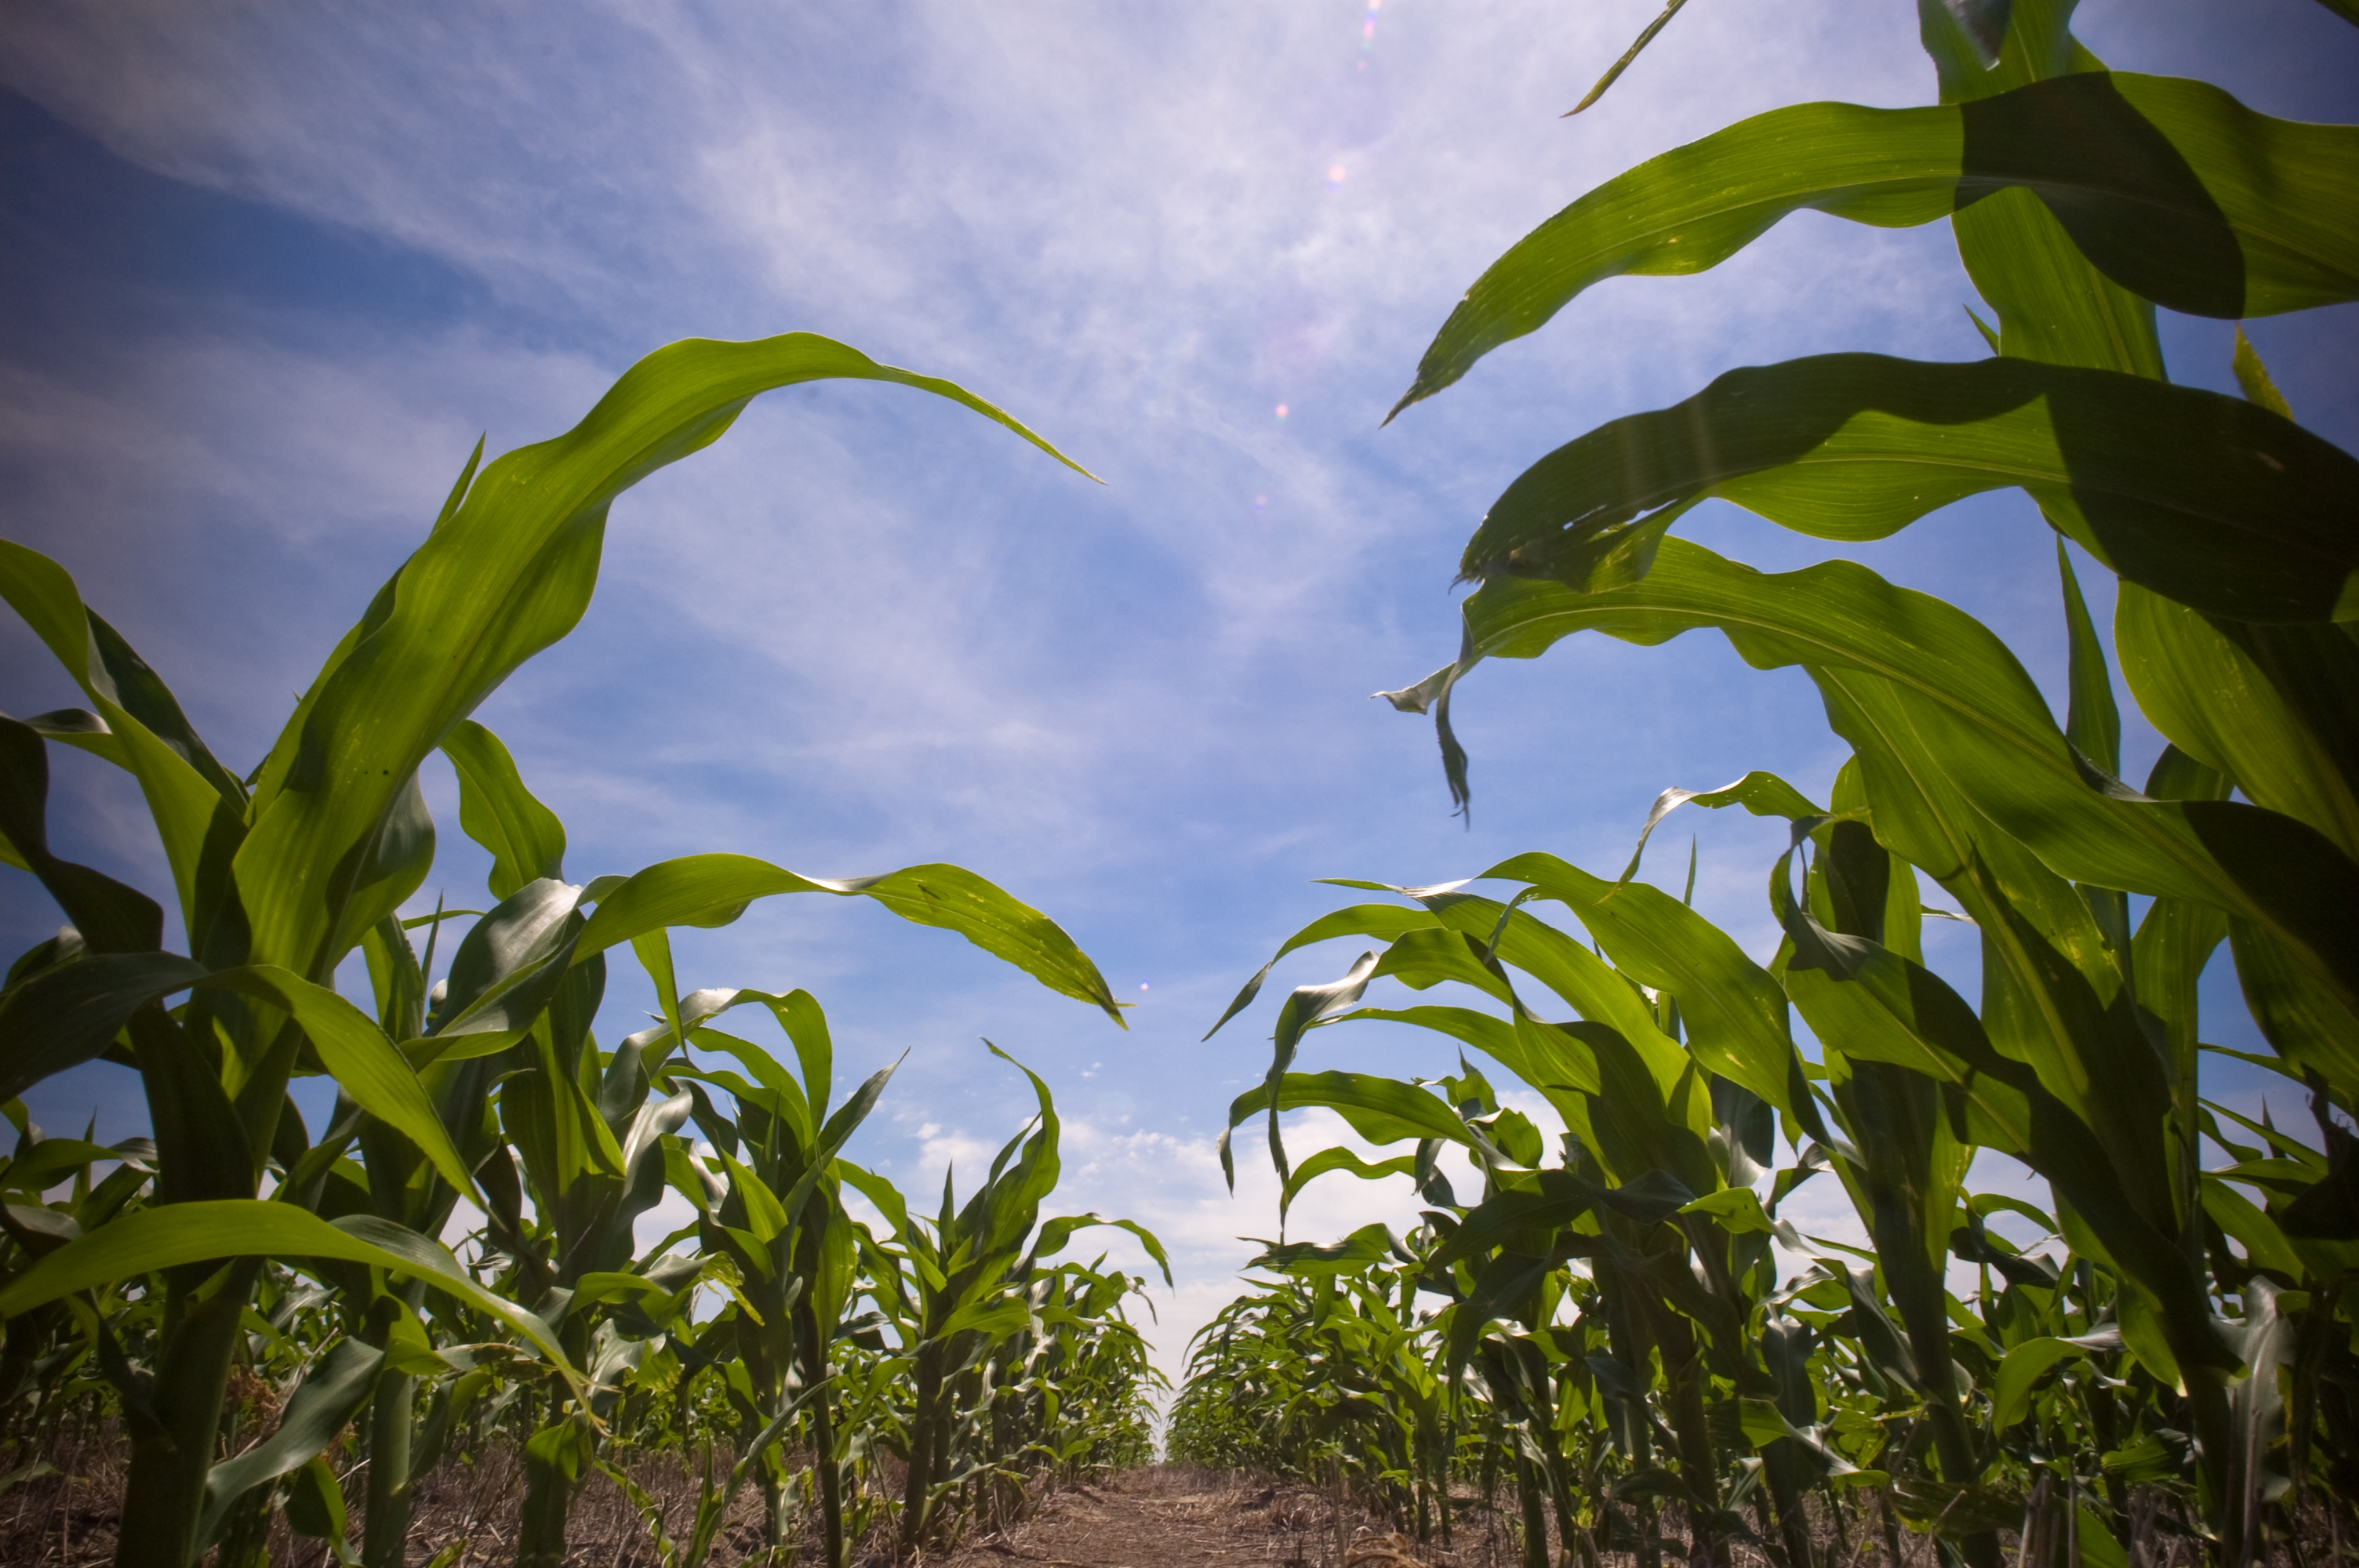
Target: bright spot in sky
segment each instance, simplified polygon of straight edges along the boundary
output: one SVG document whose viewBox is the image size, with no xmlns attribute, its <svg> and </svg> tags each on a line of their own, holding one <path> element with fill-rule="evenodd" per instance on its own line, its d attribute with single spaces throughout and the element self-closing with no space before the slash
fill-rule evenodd
<svg viewBox="0 0 2359 1568">
<path fill-rule="evenodd" d="M 1288 410 L 1287 405 L 1280 403 L 1275 407 L 1276 417 L 1283 419 L 1288 416 Z"/>
<path fill-rule="evenodd" d="M 1142 992 L 1147 991 L 1150 989 L 1148 984 L 1142 982 L 1139 988 Z"/>
<path fill-rule="evenodd" d="M 1339 185 L 1346 178 L 1346 169 L 1341 164 L 1332 167 L 1328 173 L 1328 177 L 1331 183 Z"/>
<path fill-rule="evenodd" d="M 1254 502 L 1254 508 L 1257 514 L 1264 511 L 1266 505 L 1266 497 L 1262 495 L 1256 495 Z"/>
</svg>

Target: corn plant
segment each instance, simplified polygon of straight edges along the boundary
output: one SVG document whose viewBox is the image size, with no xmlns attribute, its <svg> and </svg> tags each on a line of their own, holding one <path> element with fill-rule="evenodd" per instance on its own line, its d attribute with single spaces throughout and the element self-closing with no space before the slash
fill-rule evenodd
<svg viewBox="0 0 2359 1568">
<path fill-rule="evenodd" d="M 1461 657 L 1391 699 L 1437 718 L 1451 791 L 1464 804 L 1467 762 L 1448 724 L 1459 684 L 1485 657 L 1533 657 L 1582 629 L 1644 644 L 1713 627 L 1754 666 L 1805 669 L 1855 760 L 1823 813 L 1773 779 L 1666 796 L 1788 816 L 1829 893 L 1817 907 L 1772 879 L 1788 949 L 1766 969 L 1681 926 L 1660 894 L 1532 855 L 1492 870 L 1569 907 L 1631 981 L 1677 1000 L 1698 1070 L 1756 1095 L 1828 1156 L 1862 1205 L 1900 1322 L 1932 1465 L 1950 1487 L 1977 1485 L 1990 1455 L 1971 1442 L 1934 1296 L 1954 1173 L 1973 1147 L 2010 1152 L 2048 1179 L 2071 1250 L 2104 1273 L 2125 1352 L 2183 1402 L 2205 1537 L 2224 1562 L 2251 1562 L 2281 1522 L 2271 1471 L 2313 1451 L 2268 1388 L 2294 1340 L 2327 1357 L 2353 1239 L 2341 1123 L 2359 1095 L 2359 883 L 2348 709 L 2359 676 L 2350 633 L 2359 461 L 2299 426 L 2240 335 L 2237 399 L 2164 382 L 2154 307 L 2230 319 L 2359 297 L 2359 129 L 2274 120 L 2205 82 L 2111 72 L 2071 36 L 2070 0 L 1920 5 L 1918 12 L 1940 103 L 1903 111 L 1816 103 L 1773 111 L 1642 165 L 1582 197 L 1506 253 L 1468 292 L 1427 351 L 1401 408 L 1451 386 L 1495 346 L 1538 328 L 1604 277 L 1703 271 L 1801 208 L 1889 227 L 1950 219 L 1971 280 L 1996 318 L 1987 359 L 1954 364 L 1834 354 L 1731 372 L 1679 406 L 1615 420 L 1547 455 L 1503 491 L 1461 557 L 1471 596 Z M 1965 494 L 2023 489 L 2056 531 L 2071 664 L 2063 724 L 2001 640 L 1954 607 L 1845 561 L 1764 575 L 1678 536 L 1678 519 L 1710 497 L 1821 538 L 1878 539 Z M 2326 1149 L 2202 1171 L 2195 979 L 2224 940 L 2275 1067 L 2312 1093 Z M 2112 650 L 2144 712 L 2172 743 L 2140 791 L 2125 784 L 2104 639 L 2084 611 L 2065 540 L 2120 578 Z M 1984 946 L 1979 1011 L 1926 969 L 1914 946 L 1918 876 L 1952 896 Z M 1836 1151 L 1785 1022 L 1789 1001 L 1825 1046 L 1829 1094 L 1889 1141 Z M 2278 1276 L 2212 1262 L 2220 1236 L 2279 1259 Z M 1962 1532 L 1970 1558 L 1994 1551 L 1987 1530 Z M 2133 926 L 2128 894 L 2155 901 Z"/>
<path fill-rule="evenodd" d="M 954 930 L 1056 989 L 1119 1015 L 1101 976 L 1060 928 L 984 881 L 946 865 L 829 882 L 741 856 L 701 855 L 572 885 L 561 880 L 562 829 L 524 793 L 504 752 L 468 716 L 521 663 L 566 635 L 588 606 L 612 501 L 644 476 L 718 439 L 750 399 L 769 388 L 832 376 L 897 382 L 962 403 L 1066 460 L 1006 414 L 951 384 L 881 365 L 828 339 L 797 333 L 751 343 L 682 341 L 642 360 L 571 433 L 464 470 L 430 533 L 330 655 L 267 756 L 245 776 L 217 762 L 161 679 L 51 560 L 0 542 L 0 592 L 80 686 L 92 707 L 0 724 L 0 858 L 39 879 L 71 926 L 15 964 L 0 1005 L 9 1052 L 0 1100 L 73 1065 L 104 1055 L 141 1073 L 155 1147 L 137 1162 L 147 1197 L 80 1235 L 38 1219 L 0 1301 L 9 1322 L 147 1276 L 147 1355 L 135 1368 L 99 1323 L 94 1343 L 133 1444 L 118 1562 L 180 1567 L 201 1548 L 217 1491 L 214 1459 L 225 1387 L 268 1259 L 306 1260 L 371 1303 L 351 1355 L 332 1363 L 335 1401 L 354 1387 L 381 1392 L 375 1442 L 394 1459 L 420 1361 L 392 1348 L 416 1326 L 420 1285 L 492 1323 L 545 1363 L 526 1562 L 561 1554 L 564 1498 L 590 1433 L 620 1390 L 592 1361 L 625 1354 L 593 1325 L 602 1275 L 665 1282 L 630 1271 L 628 1218 L 665 1177 L 664 1139 L 680 1124 L 688 1096 L 647 1104 L 651 1064 L 594 1048 L 590 1033 L 611 947 L 659 952 L 668 926 L 725 925 L 753 899 L 801 891 L 869 896 L 909 919 Z M 169 870 L 186 954 L 166 951 L 160 903 L 53 851 L 46 830 L 47 746 L 73 744 L 126 770 L 140 785 Z M 420 964 L 395 916 L 429 875 L 436 841 L 417 772 L 437 747 L 451 752 L 463 779 L 462 826 L 495 848 L 494 907 L 459 941 L 440 1001 L 427 1005 Z M 502 1271 L 493 1290 L 442 1247 L 434 1228 L 462 1198 L 492 1217 Z M 286 1094 L 296 1073 L 331 1074 L 342 1096 L 337 1120 L 313 1146 Z M 380 1007 L 375 1019 L 332 989 L 337 967 L 358 947 L 367 953 Z M 407 1466 L 388 1462 L 379 1508 L 389 1530 Z M 514 1146 L 536 1198 L 535 1235 L 523 1230 Z M 391 1562 L 398 1537 L 375 1530 L 370 1555 Z"/>
<path fill-rule="evenodd" d="M 2328 1155 L 2198 1098 L 2207 1136 L 2236 1163 L 2200 1173 L 2208 1251 L 2204 1309 L 2253 1367 L 2233 1395 L 2243 1450 L 2207 1456 L 2198 1446 L 2192 1391 L 2140 1325 L 2138 1282 L 2083 1214 L 2104 1168 L 2050 1175 L 2055 1212 L 1964 1187 L 1974 1148 L 2039 1155 L 2000 1115 L 2060 1143 L 2071 1124 L 2027 1066 L 1983 1044 L 1946 1078 L 1930 1072 L 1923 1033 L 1957 1051 L 1983 1028 L 1971 1009 L 1916 959 L 1886 998 L 1913 1001 L 1920 1034 L 1828 1006 L 1829 969 L 1916 944 L 1914 871 L 1873 839 L 1848 767 L 1829 811 L 1764 774 L 1744 790 L 1756 809 L 1792 812 L 1796 847 L 1774 868 L 1770 897 L 1787 936 L 1767 968 L 1679 900 L 1635 879 L 1612 883 L 1547 856 L 1520 856 L 1484 873 L 1525 887 L 1504 903 L 1451 887 L 1405 891 L 1415 907 L 1362 903 L 1312 923 L 1284 949 L 1347 934 L 1384 937 L 1340 982 L 1298 989 L 1279 1012 L 1270 1078 L 1232 1105 L 1231 1125 L 1265 1119 L 1287 1201 L 1321 1174 L 1414 1175 L 1429 1206 L 1410 1245 L 1366 1231 L 1333 1247 L 1274 1246 L 1262 1264 L 1307 1275 L 1390 1269 L 1445 1304 L 1397 1315 L 1462 1402 L 1477 1398 L 1516 1482 L 1528 1563 L 1542 1563 L 1548 1511 L 1566 1549 L 1661 1551 L 1656 1503 L 1676 1502 L 1697 1564 L 1751 1541 L 1786 1568 L 1811 1565 L 1810 1498 L 1849 1530 L 1857 1497 L 1876 1497 L 1879 1523 L 1930 1530 L 1969 1560 L 1997 1561 L 2000 1529 L 2119 1559 L 2156 1524 L 2150 1487 L 2176 1499 L 2175 1526 L 2213 1540 L 2228 1509 L 2277 1530 L 2288 1481 L 2344 1472 L 2359 1453 L 2314 1379 L 2348 1354 L 2351 1317 L 2338 1305 L 2350 1248 L 2310 1237 L 2292 1208 L 2335 1194 Z M 1238 1336 L 1238 1310 L 1271 1319 L 1272 1297 L 1246 1298 L 1201 1351 L 1182 1403 L 1244 1385 L 1245 1412 L 1270 1410 L 1256 1445 L 1288 1467 L 1375 1470 L 1423 1407 L 1417 1392 L 1384 1381 L 1385 1355 L 1332 1336 L 1332 1281 L 1308 1296 L 1290 1353 L 1316 1367 L 1266 1397 L 1271 1335 Z M 1366 1018 L 1414 1025 L 1487 1054 L 1542 1097 L 1569 1128 L 1560 1157 L 1472 1071 L 1430 1084 L 1292 1068 L 1309 1032 Z M 1859 1252 L 1797 1232 L 1777 1208 L 1803 1181 L 1837 1176 L 1874 1245 Z M 1375 1162 L 1337 1148 L 1292 1164 L 1277 1113 L 1330 1108 L 1369 1142 L 1416 1147 Z M 1358 1006 L 1370 982 L 1465 987 L 1479 1005 Z M 1298 1412 L 1335 1386 L 1360 1400 L 1347 1448 Z M 2034 1222 L 2065 1257 L 2027 1256 L 1987 1223 L 2009 1210 Z M 1484 1187 L 1462 1202 L 1436 1170 L 1436 1152 L 1455 1145 L 1477 1164 Z M 1537 919 L 1535 897 L 1569 906 L 1594 947 Z M 1790 1034 L 1789 1004 L 1812 1023 L 1823 1059 L 1804 1059 Z M 1815 1260 L 1781 1285 L 1772 1243 Z M 1980 1270 L 1981 1291 L 1962 1298 L 1948 1277 L 1960 1263 Z M 2237 1194 L 2259 1183 L 2293 1199 L 2260 1207 Z"/>
<path fill-rule="evenodd" d="M 1039 1260 L 1061 1251 L 1077 1229 L 1111 1225 L 1133 1233 L 1170 1280 L 1169 1264 L 1158 1239 L 1134 1221 L 1085 1215 L 1040 1220 L 1038 1208 L 1058 1183 L 1060 1123 L 1047 1083 L 1018 1063 L 1036 1092 L 1038 1114 L 1031 1125 L 1005 1144 L 963 1206 L 955 1200 L 955 1171 L 946 1172 L 940 1209 L 931 1220 L 912 1217 L 904 1197 L 887 1182 L 845 1162 L 842 1177 L 873 1204 L 893 1227 L 890 1240 L 872 1246 L 872 1297 L 895 1327 L 908 1384 L 908 1422 L 901 1444 L 906 1476 L 900 1518 L 902 1551 L 916 1552 L 933 1537 L 945 1496 L 988 1475 L 995 1456 L 988 1432 L 1008 1367 L 993 1359 L 996 1346 L 1050 1337 L 1033 1296 Z M 1133 1357 L 1122 1386 L 1136 1387 L 1145 1360 Z M 1060 1300 L 1058 1316 L 1076 1324 L 1069 1303 Z M 1133 1283 L 1125 1279 L 1114 1292 L 1115 1299 Z"/>
</svg>

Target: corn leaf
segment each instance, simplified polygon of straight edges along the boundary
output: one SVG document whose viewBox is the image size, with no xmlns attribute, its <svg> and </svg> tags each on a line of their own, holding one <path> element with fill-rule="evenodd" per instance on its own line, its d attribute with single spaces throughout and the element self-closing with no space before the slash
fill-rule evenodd
<svg viewBox="0 0 2359 1568">
<path fill-rule="evenodd" d="M 2236 620 L 2319 622 L 2359 617 L 2359 545 L 2343 522 L 2359 507 L 2359 460 L 2243 399 L 2113 373 L 1999 358 L 1956 364 L 1838 353 L 1729 372 L 1683 405 L 1612 421 L 1541 459 L 1503 492 L 1462 552 L 1462 577 L 1545 576 L 1578 587 L 1619 587 L 1639 572 L 1598 579 L 1641 513 L 1717 495 L 1801 533 L 1851 541 L 1883 537 L 1944 504 L 1992 488 L 2023 487 L 2054 524 L 2122 576 L 2180 602 Z"/>
<path fill-rule="evenodd" d="M 2288 122 L 2255 113 L 2208 82 L 2081 70 L 1964 103 L 1891 111 L 1824 102 L 1777 109 L 1651 159 L 1590 192 L 1517 243 L 1474 283 L 1426 351 L 1413 383 L 1393 412 L 1448 387 L 1495 346 L 1537 330 L 1589 287 L 1615 276 L 1681 276 L 1716 266 L 1790 213 L 1810 209 L 1886 228 L 1921 225 L 2007 189 L 2035 193 L 2093 264 L 2125 288 L 2186 313 L 2234 319 L 2359 298 L 2359 129 Z M 2279 198 L 2289 186 L 2316 193 L 2299 204 Z"/>
<path fill-rule="evenodd" d="M 421 762 L 518 665 L 570 632 L 586 609 L 598 570 L 606 513 L 614 498 L 647 475 L 718 440 L 754 395 L 777 387 L 836 376 L 900 383 L 960 402 L 1059 455 L 1002 411 L 949 383 L 879 364 L 844 345 L 807 333 L 739 343 L 689 340 L 658 351 L 629 370 L 573 431 L 495 460 L 392 579 L 314 681 L 260 771 L 252 809 L 253 828 L 235 862 L 257 957 L 310 977 L 385 912 L 359 902 L 341 869 L 367 848 Z"/>
</svg>

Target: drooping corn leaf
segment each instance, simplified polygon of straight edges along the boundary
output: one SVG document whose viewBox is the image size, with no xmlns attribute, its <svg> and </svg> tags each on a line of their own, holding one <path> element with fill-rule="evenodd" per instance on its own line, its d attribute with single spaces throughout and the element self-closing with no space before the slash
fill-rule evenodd
<svg viewBox="0 0 2359 1568">
<path fill-rule="evenodd" d="M 1397 935 L 1375 970 L 1421 987 L 1443 979 L 1457 979 L 1518 1007 L 1517 1020 L 1527 1017 L 1503 977 L 1484 967 L 1484 956 L 1532 975 L 1585 1019 L 1612 1027 L 1637 1051 L 1666 1092 L 1688 1066 L 1688 1055 L 1663 1030 L 1630 976 L 1617 973 L 1591 949 L 1518 908 L 1460 891 L 1460 883 L 1423 889 L 1389 887 L 1381 883 L 1331 879 L 1339 884 L 1397 892 L 1420 902 L 1439 924 L 1461 936 L 1456 942 L 1412 929 Z M 1373 921 L 1367 935 L 1382 935 Z"/>
<path fill-rule="evenodd" d="M 1067 1244 L 1071 1235 L 1080 1229 L 1093 1227 L 1108 1227 L 1125 1230 L 1135 1237 L 1161 1271 L 1168 1285 L 1173 1281 L 1168 1256 L 1161 1241 L 1147 1228 L 1130 1219 L 1107 1219 L 1093 1212 L 1080 1216 L 1060 1217 L 1042 1223 L 1034 1249 L 1035 1258 L 1052 1257 Z"/>
<path fill-rule="evenodd" d="M 1855 669 L 1889 683 L 1954 787 L 2068 880 L 2126 892 L 2195 898 L 2266 926 L 2332 994 L 2359 1000 L 2359 956 L 2343 937 L 2347 909 L 2359 906 L 2359 868 L 2314 830 L 2288 816 L 2234 802 L 2150 800 L 2082 769 L 2021 665 L 1985 627 L 1941 600 L 1895 587 L 1861 566 L 1839 560 L 1786 574 L 1760 574 L 1684 540 L 1666 539 L 1652 572 L 1637 585 L 1589 594 L 1516 576 L 1496 579 L 1466 602 L 1467 638 L 1475 656 L 1534 657 L 1573 631 L 1592 630 L 1649 645 L 1699 626 L 1718 626 L 1756 668 L 1795 665 Z"/>
<path fill-rule="evenodd" d="M 839 376 L 908 384 L 965 405 L 1064 460 L 1006 413 L 950 383 L 879 364 L 843 344 L 799 332 L 741 344 L 690 339 L 658 351 L 629 370 L 573 431 L 495 460 L 385 589 L 312 684 L 257 776 L 250 834 L 235 862 L 257 957 L 310 977 L 385 912 L 356 902 L 344 868 L 369 845 L 421 762 L 519 665 L 571 631 L 586 608 L 597 574 L 607 510 L 614 498 L 647 475 L 718 440 L 754 395 L 779 386 Z"/>
<path fill-rule="evenodd" d="M 1335 912 L 1319 918 L 1287 938 L 1273 956 L 1245 985 L 1203 1038 L 1207 1040 L 1253 1002 L 1273 967 L 1288 954 L 1302 946 L 1343 935 L 1365 935 L 1387 941 L 1410 929 L 1429 927 L 1437 923 L 1431 913 L 1408 910 L 1393 905 L 1364 904 Z"/>
<path fill-rule="evenodd" d="M 144 894 L 95 870 L 53 855 L 47 840 L 47 801 L 49 781 L 45 737 L 27 724 L 0 718 L 0 839 L 9 847 L 11 863 L 37 876 L 71 921 L 82 942 L 96 954 L 150 952 L 161 946 L 163 910 Z"/>
<path fill-rule="evenodd" d="M 2262 626 L 2215 620 L 2126 582 L 2118 593 L 2114 626 L 2124 676 L 2146 717 L 2188 755 L 2228 775 L 2253 802 L 2309 823 L 2353 855 L 2359 855 L 2359 641 L 2351 623 L 2315 627 Z"/>
<path fill-rule="evenodd" d="M 1369 1163 L 1350 1150 L 1337 1147 L 1319 1152 L 1296 1166 L 1284 1184 L 1280 1195 L 1279 1217 L 1283 1227 L 1294 1198 L 1315 1179 L 1331 1172 L 1343 1171 L 1363 1180 L 1380 1180 L 1397 1175 L 1414 1175 L 1419 1163 L 1417 1155 L 1399 1156 Z"/>
<path fill-rule="evenodd" d="M 462 719 L 443 740 L 441 749 L 453 763 L 460 781 L 460 820 L 464 832 L 495 857 L 487 885 L 495 899 L 505 900 L 529 882 L 544 878 L 560 880 L 567 837 L 561 821 L 526 789 L 508 750 L 492 731 L 471 719 Z"/>
<path fill-rule="evenodd" d="M 373 1216 L 355 1216 L 332 1223 L 288 1204 L 254 1200 L 221 1200 L 162 1205 L 132 1212 L 43 1259 L 0 1290 L 0 1317 L 10 1317 L 69 1294 L 181 1265 L 243 1256 L 326 1259 L 364 1264 L 419 1279 L 500 1321 L 535 1347 L 551 1367 L 580 1387 L 579 1375 L 541 1319 L 480 1285 L 440 1245 Z"/>
<path fill-rule="evenodd" d="M 208 973 L 202 966 L 173 953 L 96 953 L 39 971 L 0 992 L 0 1040 L 7 1043 L 0 1057 L 0 1099 L 13 1098 L 48 1076 L 103 1054 L 140 1007 L 190 987 Z"/>
<path fill-rule="evenodd" d="M 1839 353 L 1730 372 L 1681 406 L 1613 421 L 1542 458 L 1503 492 L 1462 552 L 1461 576 L 1485 579 L 1508 574 L 1552 578 L 1576 587 L 1617 587 L 1644 572 L 1620 567 L 1621 547 L 1640 514 L 1715 495 L 1813 536 L 1856 541 L 1883 537 L 1944 504 L 1989 489 L 2021 487 L 2053 524 L 2120 575 L 2188 605 L 2237 620 L 2317 622 L 2359 616 L 2359 544 L 2343 521 L 2359 509 L 2359 460 L 2245 400 L 2114 373 L 2000 358 L 1961 363 L 1930 363 Z"/>
<path fill-rule="evenodd" d="M 597 893 L 598 904 L 573 949 L 576 963 L 617 944 L 669 925 L 717 926 L 732 923 L 754 899 L 792 892 L 816 892 L 872 897 L 905 919 L 957 932 L 981 949 L 1014 964 L 1056 992 L 1094 1004 L 1123 1027 L 1121 1008 L 1097 968 L 1056 923 L 972 871 L 943 864 L 919 865 L 878 876 L 842 879 L 808 878 L 751 857 L 713 853 L 659 862 Z"/>
<path fill-rule="evenodd" d="M 103 621 L 85 607 L 72 579 L 59 564 L 20 545 L 0 539 L 0 596 L 22 617 L 85 693 L 112 733 L 124 762 L 139 781 L 175 879 L 185 925 L 204 960 L 215 957 L 203 947 L 215 914 L 234 894 L 229 883 L 230 858 L 245 835 L 245 791 L 204 747 L 158 676 Z M 243 953 L 229 951 L 224 961 L 236 961 Z"/>
<path fill-rule="evenodd" d="M 1916 226 L 2008 188 L 2035 192 L 2090 260 L 2125 288 L 2186 313 L 2234 319 L 2302 308 L 2359 297 L 2359 128 L 2306 124 L 2257 114 L 2208 82 L 2078 70 L 1962 103 L 1890 111 L 1822 103 L 1777 109 L 1643 163 L 1585 195 L 1511 248 L 1470 289 L 1426 351 L 1413 383 L 1393 412 L 1449 386 L 1495 346 L 1537 330 L 1586 288 L 1611 276 L 1689 275 L 1718 265 L 1793 211 L 1811 210 L 1884 227 Z M 2286 202 L 2277 193 L 2292 187 L 2317 193 L 2314 200 Z"/>
</svg>

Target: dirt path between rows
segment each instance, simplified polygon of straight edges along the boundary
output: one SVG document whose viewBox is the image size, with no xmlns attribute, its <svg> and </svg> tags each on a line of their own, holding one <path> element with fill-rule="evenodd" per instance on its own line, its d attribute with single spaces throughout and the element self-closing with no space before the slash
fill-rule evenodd
<svg viewBox="0 0 2359 1568">
<path fill-rule="evenodd" d="M 1355 1508 L 1346 1505 L 1339 1531 L 1335 1505 L 1325 1494 L 1309 1487 L 1158 1465 L 1055 1493 L 1030 1518 L 1000 1535 L 968 1542 L 941 1562 L 941 1568 L 1015 1568 L 1027 1563 L 1041 1568 L 1413 1568 L 1440 1555 L 1415 1552 L 1408 1543 Z"/>
</svg>

